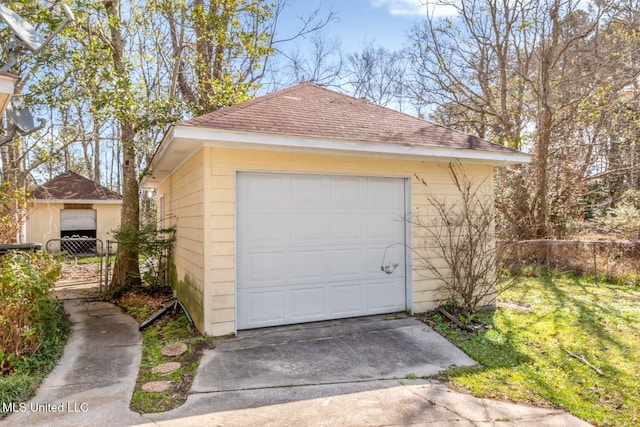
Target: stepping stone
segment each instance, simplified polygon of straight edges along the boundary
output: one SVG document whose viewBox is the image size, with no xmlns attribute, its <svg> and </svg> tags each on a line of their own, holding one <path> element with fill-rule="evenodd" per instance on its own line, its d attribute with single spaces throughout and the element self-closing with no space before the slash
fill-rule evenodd
<svg viewBox="0 0 640 427">
<path fill-rule="evenodd" d="M 153 382 L 149 382 L 142 385 L 142 389 L 145 391 L 150 392 L 163 392 L 169 389 L 171 382 L 169 381 L 151 381 Z"/>
<path fill-rule="evenodd" d="M 161 349 L 161 353 L 165 356 L 170 357 L 174 357 L 179 356 L 186 352 L 187 348 L 187 345 L 183 343 L 176 343 L 178 344 L 173 344 L 166 346 Z"/>
<path fill-rule="evenodd" d="M 167 362 L 154 367 L 151 370 L 152 373 L 156 373 L 167 374 L 175 371 L 181 367 L 181 364 L 178 362 Z"/>
</svg>

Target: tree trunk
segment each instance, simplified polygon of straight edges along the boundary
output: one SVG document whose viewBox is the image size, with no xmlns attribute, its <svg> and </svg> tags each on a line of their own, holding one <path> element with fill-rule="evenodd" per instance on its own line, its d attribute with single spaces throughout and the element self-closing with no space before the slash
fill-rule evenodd
<svg viewBox="0 0 640 427">
<path fill-rule="evenodd" d="M 116 296 L 130 288 L 140 285 L 139 261 L 138 256 L 139 252 L 137 243 L 139 226 L 139 190 L 137 161 L 133 141 L 135 134 L 134 127 L 129 123 L 122 123 L 123 153 L 123 199 L 121 217 L 120 233 L 119 237 L 126 241 L 118 243 L 117 256 L 112 279 L 110 285 L 110 291 L 112 295 Z"/>
<path fill-rule="evenodd" d="M 100 185 L 101 180 L 101 176 L 100 143 L 100 122 L 94 117 L 93 131 L 92 135 L 94 147 L 93 153 L 94 157 L 94 181 Z"/>
<path fill-rule="evenodd" d="M 553 127 L 553 119 L 554 103 L 556 94 L 552 85 L 554 64 L 557 59 L 557 53 L 559 42 L 559 14 L 560 2 L 555 0 L 549 9 L 550 25 L 548 36 L 543 42 L 540 49 L 540 66 L 539 93 L 540 93 L 537 124 L 537 140 L 534 158 L 534 178 L 536 186 L 533 203 L 534 207 L 534 238 L 549 238 L 553 228 L 549 221 L 548 159 Z"/>
<path fill-rule="evenodd" d="M 109 291 L 112 295 L 117 297 L 128 289 L 140 285 L 140 280 L 137 239 L 137 233 L 139 229 L 139 196 L 138 171 L 135 146 L 135 128 L 132 117 L 125 111 L 119 111 L 118 118 L 120 126 L 123 155 L 122 160 L 123 184 L 122 191 L 123 199 L 121 215 L 120 238 L 129 241 L 118 245 L 117 256 Z M 128 91 L 130 78 L 124 58 L 125 50 L 125 44 L 120 27 L 119 2 L 115 0 L 103 3 L 108 16 L 111 36 L 111 55 L 116 77 L 122 84 L 116 85 L 116 93 L 123 101 L 124 108 L 126 109 L 132 96 Z"/>
</svg>

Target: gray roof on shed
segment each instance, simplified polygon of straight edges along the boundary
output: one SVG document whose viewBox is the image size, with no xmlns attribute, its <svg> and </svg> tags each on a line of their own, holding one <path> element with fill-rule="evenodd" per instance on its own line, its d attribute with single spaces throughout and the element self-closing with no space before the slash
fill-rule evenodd
<svg viewBox="0 0 640 427">
<path fill-rule="evenodd" d="M 512 149 L 390 109 L 309 83 L 302 83 L 295 86 L 228 107 L 188 120 L 180 122 L 175 126 L 187 126 L 245 132 L 377 143 L 389 143 L 413 146 L 426 146 L 514 153 Z"/>
</svg>

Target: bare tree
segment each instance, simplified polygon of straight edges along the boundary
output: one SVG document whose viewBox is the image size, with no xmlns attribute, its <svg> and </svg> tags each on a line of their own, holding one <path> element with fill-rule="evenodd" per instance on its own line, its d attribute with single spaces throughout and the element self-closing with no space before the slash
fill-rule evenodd
<svg viewBox="0 0 640 427">
<path fill-rule="evenodd" d="M 378 105 L 394 107 L 401 110 L 402 104 L 402 98 L 405 92 L 404 83 L 408 68 L 404 56 L 399 52 L 391 52 L 382 47 L 376 47 L 373 43 L 369 43 L 360 51 L 348 55 L 348 75 L 347 79 L 353 96 L 367 100 Z"/>
<path fill-rule="evenodd" d="M 436 116 L 441 123 L 475 133 L 479 136 L 515 148 L 529 151 L 535 156 L 531 167 L 511 169 L 507 177 L 509 185 L 501 188 L 501 208 L 514 238 L 542 238 L 567 235 L 572 220 L 581 217 L 587 178 L 593 173 L 594 151 L 603 135 L 601 118 L 605 118 L 610 100 L 619 99 L 625 87 L 638 79 L 637 64 L 634 72 L 629 72 L 631 60 L 620 61 L 637 50 L 637 30 L 622 32 L 603 31 L 612 20 L 611 3 L 604 2 L 590 3 L 588 8 L 573 0 L 520 1 L 508 2 L 493 0 L 445 1 L 458 12 L 456 16 L 440 18 L 430 17 L 414 29 L 410 51 L 415 77 L 411 92 L 425 104 L 437 105 Z"/>
<path fill-rule="evenodd" d="M 309 82 L 327 87 L 339 87 L 344 66 L 344 60 L 342 55 L 339 41 L 330 39 L 319 33 L 315 33 L 310 41 L 311 45 L 309 49 L 301 49 L 297 47 L 288 53 L 281 53 L 285 63 L 279 77 L 285 79 L 278 86 L 286 86 L 303 82 Z"/>
<path fill-rule="evenodd" d="M 491 174 L 480 180 L 467 176 L 460 164 L 449 164 L 449 174 L 456 193 L 445 197 L 436 194 L 422 177 L 415 176 L 423 186 L 428 203 L 427 212 L 412 217 L 413 226 L 419 228 L 426 237 L 420 246 L 412 248 L 419 260 L 414 267 L 418 272 L 436 280 L 439 284 L 439 294 L 444 302 L 453 302 L 459 307 L 461 314 L 468 315 L 485 306 L 493 305 L 499 292 L 498 283 L 499 278 L 495 242 L 495 219 L 494 198 L 491 182 Z"/>
<path fill-rule="evenodd" d="M 406 51 L 412 63 L 413 79 L 410 89 L 413 96 L 422 104 L 436 106 L 448 106 L 450 111 L 454 111 L 458 122 L 475 129 L 480 137 L 494 140 L 513 148 L 521 148 L 521 139 L 524 119 L 522 111 L 524 102 L 523 82 L 517 79 L 519 75 L 527 75 L 530 62 L 525 56 L 520 62 L 516 60 L 518 55 L 528 54 L 526 45 L 529 41 L 529 34 L 520 32 L 527 20 L 530 6 L 518 2 L 519 8 L 498 0 L 465 0 L 460 2 L 446 1 L 442 2 L 457 11 L 457 15 L 452 17 L 427 16 L 424 21 L 413 28 L 409 38 L 411 45 Z"/>
</svg>

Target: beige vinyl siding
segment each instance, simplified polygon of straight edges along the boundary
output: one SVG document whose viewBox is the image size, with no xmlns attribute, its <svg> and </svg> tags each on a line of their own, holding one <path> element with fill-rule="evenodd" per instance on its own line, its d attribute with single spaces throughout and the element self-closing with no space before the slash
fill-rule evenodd
<svg viewBox="0 0 640 427">
<path fill-rule="evenodd" d="M 26 227 L 26 238 L 27 242 L 37 243 L 41 243 L 44 249 L 48 239 L 60 239 L 60 210 L 65 206 L 61 203 L 42 203 L 38 202 L 31 205 L 28 211 L 28 215 Z M 55 247 L 59 250 L 59 245 Z"/>
<path fill-rule="evenodd" d="M 41 243 L 44 250 L 48 241 L 52 239 L 60 239 L 61 235 L 60 228 L 60 211 L 65 208 L 63 203 L 48 203 L 44 201 L 33 202 L 29 209 L 26 227 L 26 238 L 27 242 L 34 242 Z M 81 200 L 70 200 L 68 204 L 90 204 L 96 212 L 96 237 L 103 242 L 103 250 L 106 251 L 107 240 L 113 240 L 113 232 L 119 228 L 121 212 L 121 204 L 105 204 L 85 202 Z M 59 251 L 60 245 L 57 243 L 50 245 L 50 249 L 54 252 Z"/>
<path fill-rule="evenodd" d="M 121 204 L 94 204 L 94 209 L 96 209 L 97 226 L 96 235 L 97 238 L 103 241 L 105 252 L 106 250 L 107 240 L 114 240 L 113 232 L 119 229 L 121 216 Z"/>
<path fill-rule="evenodd" d="M 204 166 L 205 176 L 200 182 L 208 181 L 207 201 L 205 208 L 206 215 L 205 266 L 206 285 L 203 296 L 205 303 L 205 332 L 210 335 L 221 335 L 235 332 L 235 179 L 236 171 L 258 171 L 301 172 L 411 178 L 411 214 L 420 216 L 427 223 L 433 213 L 425 196 L 425 188 L 414 178 L 415 173 L 429 183 L 430 190 L 439 197 L 454 197 L 456 192 L 449 175 L 448 165 L 421 161 L 394 160 L 390 159 L 281 152 L 237 150 L 222 148 L 204 148 L 206 162 Z M 437 293 L 437 285 L 429 272 L 420 269 L 419 260 L 414 256 L 414 270 L 409 275 L 408 285 L 414 312 L 421 312 L 434 308 L 442 296 Z M 478 181 L 493 174 L 493 168 L 489 166 L 465 165 L 466 173 Z M 418 250 L 433 244 L 426 239 L 423 230 L 414 227 L 411 234 L 412 247 Z M 194 191 L 195 182 L 192 178 L 189 188 Z M 178 170 L 193 169 L 186 164 Z M 181 265 L 181 271 L 188 271 L 185 265 Z M 487 185 L 489 190 L 492 182 L 489 178 Z M 176 264 L 182 262 L 176 256 Z"/>
<path fill-rule="evenodd" d="M 207 302 L 208 323 L 205 325 L 207 334 L 217 336 L 235 332 L 235 228 L 235 172 L 229 173 L 227 167 L 222 168 L 218 167 L 218 150 L 206 148 L 208 162 L 204 167 L 208 173 L 210 189 L 208 203 L 206 207 L 209 240 L 207 245 L 208 251 L 206 262 L 209 275 L 208 286 L 203 297 Z"/>
<path fill-rule="evenodd" d="M 205 330 L 205 319 L 203 297 L 205 279 L 204 270 L 204 200 L 205 196 L 204 187 L 205 183 L 203 171 L 204 151 L 201 151 L 188 160 L 157 188 L 158 195 L 163 196 L 165 205 L 165 226 L 177 226 L 176 241 L 173 250 L 173 261 L 175 265 L 174 287 L 180 300 L 187 308 L 197 327 L 201 330 Z"/>
</svg>

